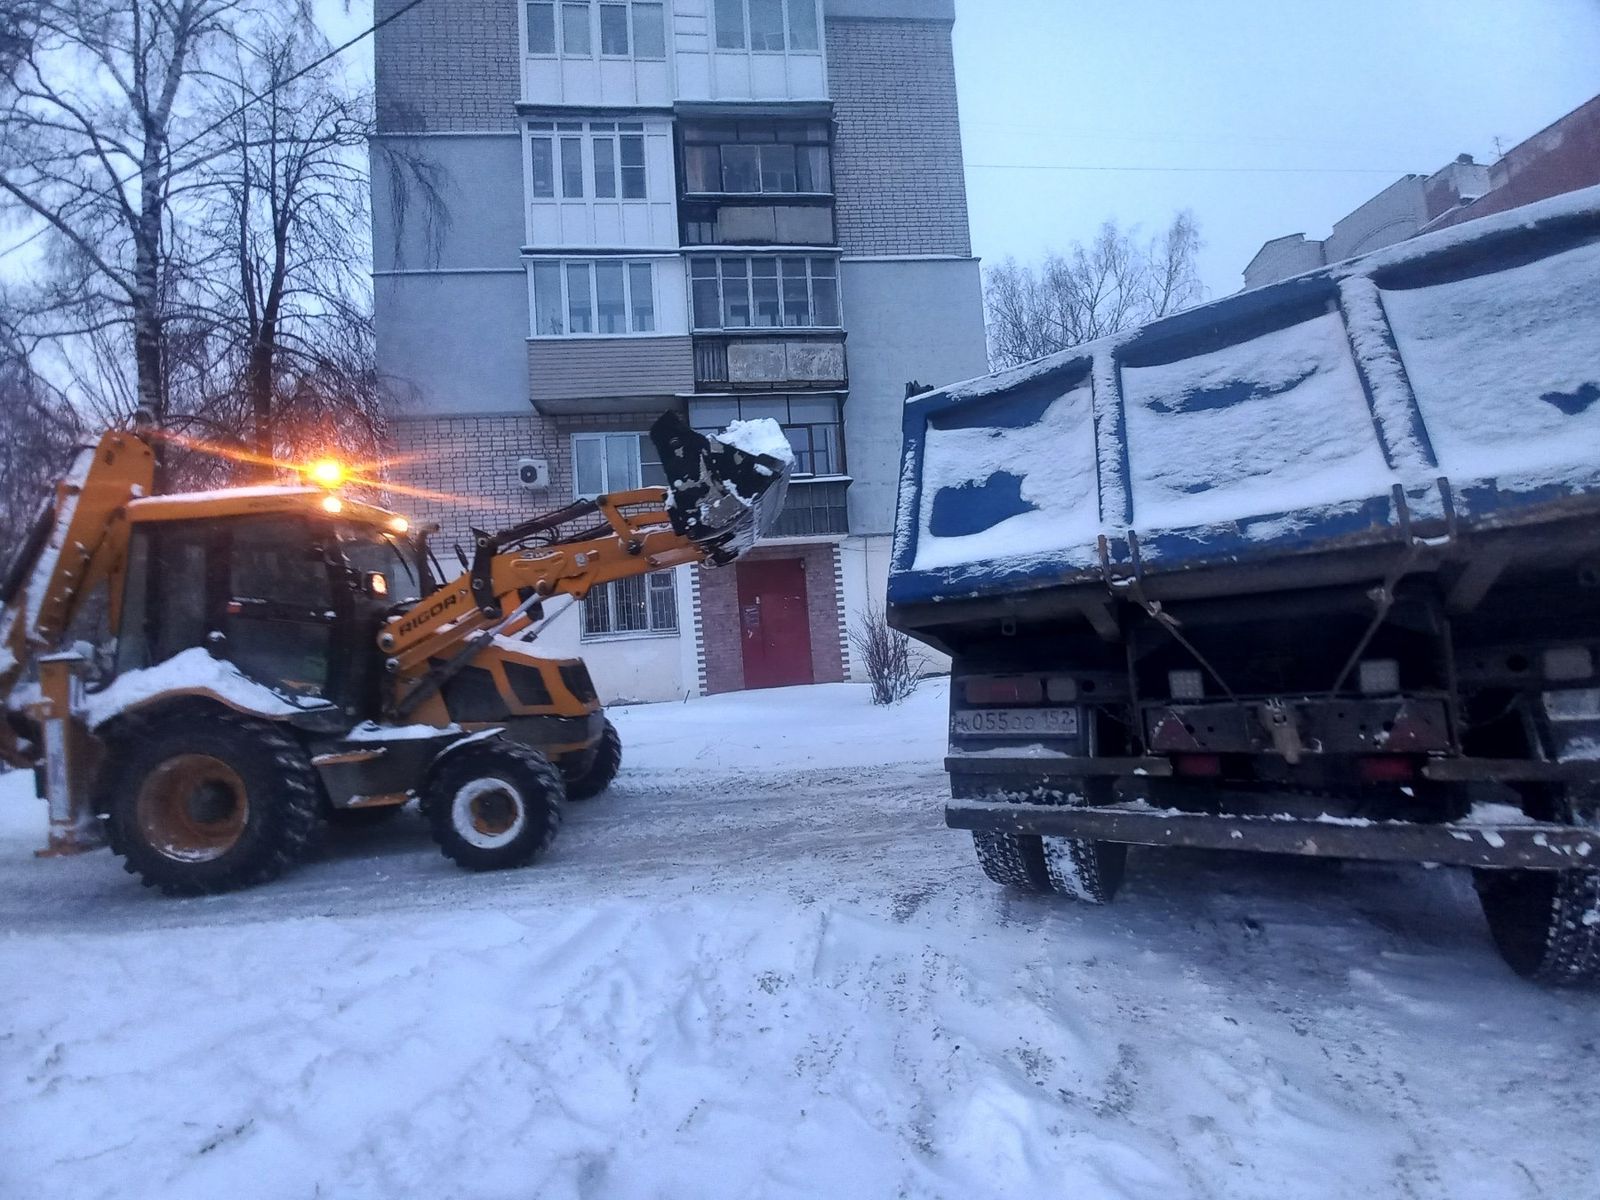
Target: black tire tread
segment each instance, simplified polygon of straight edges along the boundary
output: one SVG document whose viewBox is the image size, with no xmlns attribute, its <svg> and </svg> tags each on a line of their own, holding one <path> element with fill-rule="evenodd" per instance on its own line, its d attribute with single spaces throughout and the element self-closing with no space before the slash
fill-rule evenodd
<svg viewBox="0 0 1600 1200">
<path fill-rule="evenodd" d="M 985 875 L 994 883 L 1030 893 L 1043 893 L 1051 891 L 1040 839 L 1035 836 L 974 831 L 972 835 L 977 858 Z"/>
<path fill-rule="evenodd" d="M 567 777 L 566 782 L 566 799 L 575 802 L 581 802 L 598 796 L 606 790 L 618 775 L 622 762 L 622 747 L 620 735 L 610 720 L 605 718 L 602 734 L 596 748 L 593 760 L 589 768 L 576 778 Z"/>
<path fill-rule="evenodd" d="M 1498 949 L 1515 972 L 1538 983 L 1555 986 L 1600 986 L 1600 869 L 1553 873 L 1480 871 L 1477 878 L 1480 900 Z"/>
<path fill-rule="evenodd" d="M 446 758 L 426 784 L 421 807 L 442 854 L 467 871 L 489 871 L 524 867 L 548 850 L 560 829 L 565 786 L 562 773 L 545 755 L 525 745 L 502 738 L 470 744 Z M 457 790 L 471 780 L 488 774 L 508 776 L 525 792 L 535 793 L 524 802 L 542 804 L 545 819 L 540 827 L 530 825 L 528 837 L 489 851 L 469 846 L 456 836 L 451 823 L 450 807 Z"/>
<path fill-rule="evenodd" d="M 1120 887 L 1124 875 L 1127 847 L 1120 844 L 1055 837 L 1041 840 L 1044 865 L 1050 881 L 1050 892 L 1087 904 L 1104 905 L 1111 901 Z"/>
</svg>

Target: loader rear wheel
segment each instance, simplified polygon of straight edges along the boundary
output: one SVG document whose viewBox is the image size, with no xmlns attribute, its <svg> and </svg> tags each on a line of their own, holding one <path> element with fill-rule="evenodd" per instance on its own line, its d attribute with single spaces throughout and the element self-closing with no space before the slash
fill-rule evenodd
<svg viewBox="0 0 1600 1200">
<path fill-rule="evenodd" d="M 619 773 L 622 760 L 622 748 L 619 733 L 610 721 L 605 719 L 602 734 L 587 770 L 574 774 L 565 774 L 566 798 L 571 801 L 582 801 L 596 797 L 607 789 Z"/>
<path fill-rule="evenodd" d="M 497 740 L 472 744 L 449 756 L 426 786 L 422 808 L 442 854 L 469 871 L 490 871 L 525 866 L 550 846 L 559 830 L 564 787 L 560 771 L 538 752 L 519 743 Z"/>
<path fill-rule="evenodd" d="M 184 711 L 129 729 L 111 743 L 99 777 L 111 848 L 124 859 L 125 869 L 169 895 L 197 895 L 224 892 L 270 881 L 302 858 L 316 827 L 320 796 L 318 780 L 302 747 L 288 732 L 269 723 L 229 713 Z"/>
</svg>

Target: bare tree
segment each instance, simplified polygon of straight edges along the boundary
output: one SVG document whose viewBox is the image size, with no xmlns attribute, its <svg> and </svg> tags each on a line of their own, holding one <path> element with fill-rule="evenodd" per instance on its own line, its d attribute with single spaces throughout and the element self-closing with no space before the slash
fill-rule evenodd
<svg viewBox="0 0 1600 1200">
<path fill-rule="evenodd" d="M 851 630 L 851 642 L 867 673 L 874 705 L 892 705 L 909 698 L 921 683 L 927 661 L 907 635 L 889 626 L 884 608 L 870 603 L 857 619 Z"/>
<path fill-rule="evenodd" d="M 1115 222 L 1106 221 L 1090 244 L 1077 243 L 1065 254 L 1050 254 L 1037 269 L 1007 259 L 987 273 L 985 296 L 989 329 L 991 365 L 997 369 L 1033 360 L 1145 322 L 1189 306 L 1205 298 L 1195 262 L 1201 245 L 1197 223 L 1189 212 L 1181 212 L 1163 234 L 1145 244 L 1137 240 L 1137 230 L 1121 230 Z"/>
<path fill-rule="evenodd" d="M 180 181 L 171 156 L 182 125 L 180 101 L 202 68 L 205 42 L 234 34 L 244 0 L 35 0 L 21 15 L 0 123 L 6 129 L 0 171 L 0 195 L 51 229 L 57 260 L 57 285 L 42 296 L 41 315 L 58 318 L 53 334 L 89 334 L 118 319 L 130 325 L 137 402 L 159 419 L 165 415 L 168 396 L 163 352 L 173 203 Z"/>
<path fill-rule="evenodd" d="M 0 569 L 4 569 L 13 549 L 21 543 L 41 502 L 48 496 L 48 484 L 65 468 L 81 432 L 76 413 L 33 370 L 22 348 L 6 329 L 0 326 L 0 411 L 5 413 L 6 436 L 0 439 Z"/>
<path fill-rule="evenodd" d="M 306 71 L 297 64 L 314 60 L 325 47 L 305 32 L 293 32 L 255 47 L 240 47 L 234 72 L 238 91 L 261 97 L 248 105 L 223 92 L 221 102 L 230 106 L 225 145 L 206 167 L 211 186 L 204 237 L 219 250 L 204 288 L 215 320 L 210 349 L 230 377 L 225 387 L 208 395 L 201 410 L 249 431 L 255 463 L 270 474 L 273 462 L 310 444 L 334 444 L 371 455 L 382 430 L 382 398 L 374 363 L 370 288 L 366 268 L 370 256 L 366 146 L 373 129 L 371 97 L 351 89 L 329 68 Z"/>
</svg>

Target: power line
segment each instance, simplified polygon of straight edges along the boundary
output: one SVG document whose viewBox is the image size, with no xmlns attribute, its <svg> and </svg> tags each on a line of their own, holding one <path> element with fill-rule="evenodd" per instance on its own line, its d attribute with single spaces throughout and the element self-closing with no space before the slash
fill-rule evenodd
<svg viewBox="0 0 1600 1200">
<path fill-rule="evenodd" d="M 424 2 L 424 0 L 409 0 L 403 6 L 264 90 L 248 96 L 237 106 L 205 128 L 166 153 L 169 161 L 246 111 L 254 104 L 272 95 L 334 59 Z M 45 224 L 17 243 L 0 251 L 0 258 L 4 258 L 26 247 L 53 227 Z M 109 199 L 113 188 L 119 188 L 140 175 L 136 169 L 94 194 L 97 199 Z"/>
<path fill-rule="evenodd" d="M 1140 166 L 1070 164 L 981 163 L 967 163 L 969 169 L 998 170 L 1029 170 L 1083 172 L 1211 173 L 1321 174 L 1365 174 L 1406 175 L 1414 172 L 1373 168 L 1309 168 Z"/>
</svg>

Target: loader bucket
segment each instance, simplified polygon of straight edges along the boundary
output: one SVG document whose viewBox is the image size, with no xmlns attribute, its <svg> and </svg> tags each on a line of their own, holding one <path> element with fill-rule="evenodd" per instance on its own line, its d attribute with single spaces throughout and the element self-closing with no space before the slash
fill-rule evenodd
<svg viewBox="0 0 1600 1200">
<path fill-rule="evenodd" d="M 695 431 L 677 414 L 668 412 L 655 422 L 650 432 L 668 479 L 668 513 L 675 531 L 711 551 L 710 562 L 718 565 L 733 561 L 773 526 L 784 504 L 791 463 L 774 456 L 746 451 Z"/>
</svg>

